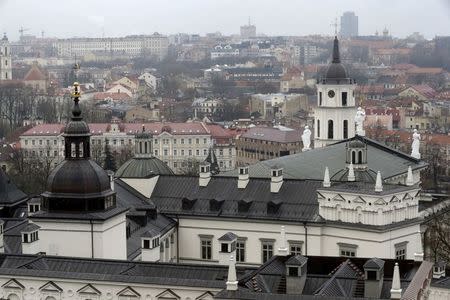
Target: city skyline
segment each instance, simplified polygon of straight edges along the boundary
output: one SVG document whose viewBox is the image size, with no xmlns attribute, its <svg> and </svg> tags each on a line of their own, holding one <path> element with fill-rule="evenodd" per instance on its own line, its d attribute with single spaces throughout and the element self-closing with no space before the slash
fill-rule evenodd
<svg viewBox="0 0 450 300">
<path fill-rule="evenodd" d="M 165 34 L 185 33 L 202 34 L 219 31 L 225 35 L 238 34 L 240 25 L 247 24 L 249 16 L 257 28 L 257 32 L 269 35 L 303 35 L 318 34 L 331 35 L 335 32 L 332 23 L 346 11 L 354 11 L 359 18 L 360 35 L 372 35 L 377 31 L 381 33 L 385 26 L 393 36 L 404 37 L 414 32 L 419 32 L 429 39 L 437 35 L 448 35 L 450 31 L 450 2 L 445 0 L 435 0 L 427 2 L 427 10 L 423 10 L 419 1 L 398 0 L 387 5 L 385 1 L 363 1 L 349 0 L 336 2 L 331 0 L 323 1 L 319 4 L 306 1 L 290 1 L 284 2 L 289 9 L 274 9 L 273 2 L 268 0 L 239 2 L 235 0 L 231 0 L 219 3 L 205 0 L 177 1 L 169 4 L 159 1 L 144 2 L 140 0 L 128 0 L 127 10 L 123 10 L 120 5 L 113 5 L 102 0 L 91 1 L 88 9 L 82 5 L 74 9 L 74 2 L 61 3 L 51 0 L 37 3 L 24 0 L 14 1 L 0 0 L 0 30 L 6 32 L 12 41 L 20 37 L 19 28 L 30 29 L 24 33 L 40 36 L 43 30 L 47 37 L 63 38 L 76 36 L 80 37 L 121 36 L 136 34 L 150 34 L 154 32 Z"/>
</svg>

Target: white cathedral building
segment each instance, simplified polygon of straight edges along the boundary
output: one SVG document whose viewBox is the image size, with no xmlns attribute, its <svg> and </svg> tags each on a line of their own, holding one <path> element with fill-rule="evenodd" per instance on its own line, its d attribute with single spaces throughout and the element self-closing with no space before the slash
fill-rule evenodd
<svg viewBox="0 0 450 300">
<path fill-rule="evenodd" d="M 419 159 L 389 148 L 355 133 L 354 118 L 356 111 L 353 92 L 355 86 L 340 64 L 338 42 L 336 38 L 333 53 L 333 60 L 325 78 L 318 86 L 320 104 L 316 116 L 316 149 L 263 162 L 214 176 L 211 171 L 215 162 L 213 157 L 201 164 L 199 176 L 174 175 L 165 163 L 153 156 L 150 133 L 143 130 L 136 138 L 136 156 L 113 176 L 90 159 L 90 128 L 82 119 L 79 104 L 79 87 L 75 83 L 72 119 L 64 128 L 65 160 L 49 175 L 46 192 L 28 201 L 28 218 L 17 219 L 24 196 L 11 201 L 11 196 L 19 193 L 8 180 L 0 181 L 1 195 L 8 195 L 8 201 L 4 200 L 0 239 L 4 254 L 0 254 L 0 295 L 9 299 L 128 299 L 212 299 L 225 285 L 227 266 L 236 264 L 239 268 L 253 268 L 272 263 L 277 256 L 292 257 L 282 263 L 304 266 L 305 260 L 301 256 L 337 257 L 344 261 L 375 257 L 392 262 L 410 260 L 410 266 L 423 260 L 420 201 L 420 173 L 428 165 Z M 245 283 L 230 271 L 227 284 L 232 290 Z M 238 277 L 244 275 L 243 269 L 238 269 Z M 399 286 L 395 293 L 402 293 Z"/>
<path fill-rule="evenodd" d="M 12 61 L 11 56 L 12 58 L 10 45 L 7 37 L 5 33 L 0 41 L 0 81 L 12 80 Z"/>
</svg>

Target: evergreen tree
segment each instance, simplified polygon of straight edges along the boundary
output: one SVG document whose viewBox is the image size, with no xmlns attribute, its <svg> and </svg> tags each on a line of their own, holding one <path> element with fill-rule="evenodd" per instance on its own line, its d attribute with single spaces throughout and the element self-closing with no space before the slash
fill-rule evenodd
<svg viewBox="0 0 450 300">
<path fill-rule="evenodd" d="M 106 144 L 105 147 L 105 155 L 104 164 L 103 168 L 106 170 L 116 171 L 116 162 L 114 157 L 111 152 L 110 148 L 108 144 Z"/>
</svg>

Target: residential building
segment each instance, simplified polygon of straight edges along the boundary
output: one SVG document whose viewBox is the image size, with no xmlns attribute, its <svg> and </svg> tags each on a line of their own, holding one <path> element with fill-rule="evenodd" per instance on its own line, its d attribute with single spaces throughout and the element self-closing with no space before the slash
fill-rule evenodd
<svg viewBox="0 0 450 300">
<path fill-rule="evenodd" d="M 346 11 L 348 12 L 344 12 L 340 19 L 340 34 L 342 38 L 348 38 L 358 36 L 358 16 L 356 16 L 354 12 L 350 11 Z"/>
<path fill-rule="evenodd" d="M 237 160 L 238 165 L 252 164 L 262 160 L 266 160 L 293 154 L 300 152 L 302 147 L 301 140 L 301 133 L 300 131 L 280 126 L 271 128 L 269 127 L 253 127 L 249 129 L 236 140 Z"/>
<path fill-rule="evenodd" d="M 0 81 L 12 80 L 12 61 L 11 50 L 9 42 L 7 37 L 5 33 L 3 37 L 0 41 Z"/>
<path fill-rule="evenodd" d="M 196 122 L 194 123 L 144 123 L 145 129 L 153 135 L 152 142 L 153 154 L 164 162 L 177 173 L 181 172 L 190 158 L 200 161 L 206 160 L 209 148 L 213 145 L 218 161 L 223 166 L 220 171 L 226 171 L 234 169 L 236 164 L 236 151 L 232 134 L 226 135 L 227 130 L 220 131 L 213 125 Z M 91 132 L 91 146 L 92 156 L 102 156 L 105 146 L 109 144 L 111 151 L 119 153 L 126 151 L 134 152 L 135 136 L 141 129 L 142 124 L 136 123 L 95 123 L 89 124 Z M 58 163 L 63 156 L 64 147 L 63 138 L 64 124 L 42 124 L 29 129 L 20 136 L 20 143 L 25 156 L 47 156 L 55 158 L 54 164 Z M 216 140 L 221 142 L 216 149 Z M 227 136 L 226 142 L 222 139 Z"/>
<path fill-rule="evenodd" d="M 86 55 L 104 55 L 108 56 L 123 55 L 134 57 L 145 55 L 146 56 L 153 56 L 160 60 L 166 57 L 168 53 L 168 38 L 160 34 L 156 33 L 152 35 L 145 35 L 129 36 L 118 38 L 81 38 L 59 39 L 53 43 L 53 47 L 55 50 L 57 55 L 61 57 L 82 57 Z"/>
<path fill-rule="evenodd" d="M 206 116 L 209 117 L 214 116 L 214 115 L 219 113 L 219 114 L 223 112 L 223 101 L 219 99 L 197 98 L 193 101 L 192 105 L 194 118 L 200 118 L 200 119 Z"/>
<path fill-rule="evenodd" d="M 216 45 L 211 52 L 211 59 L 213 60 L 226 57 L 238 57 L 241 51 L 237 48 L 235 48 L 231 45 L 227 44 L 228 45 Z"/>
<path fill-rule="evenodd" d="M 29 71 L 26 74 L 23 80 L 23 83 L 27 86 L 31 87 L 36 91 L 39 93 L 44 94 L 46 93 L 48 86 L 48 82 L 47 77 L 40 69 L 37 65 L 38 64 L 33 64 Z"/>
<path fill-rule="evenodd" d="M 303 94 L 287 94 L 277 93 L 275 94 L 255 94 L 251 96 L 249 103 L 249 107 L 250 113 L 258 113 L 258 118 L 271 120 L 272 119 L 286 117 L 291 117 L 295 114 L 301 110 L 309 111 L 309 105 L 307 95 Z"/>
</svg>

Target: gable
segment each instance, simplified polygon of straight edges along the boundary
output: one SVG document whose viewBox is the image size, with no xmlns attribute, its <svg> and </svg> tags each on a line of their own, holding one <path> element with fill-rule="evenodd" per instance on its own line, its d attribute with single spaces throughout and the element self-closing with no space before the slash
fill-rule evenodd
<svg viewBox="0 0 450 300">
<path fill-rule="evenodd" d="M 390 201 L 391 203 L 395 203 L 400 202 L 400 200 L 397 196 L 393 196 Z"/>
<path fill-rule="evenodd" d="M 197 300 L 212 300 L 214 299 L 214 295 L 210 292 L 208 291 L 204 293 L 203 294 L 196 298 L 194 299 Z"/>
<path fill-rule="evenodd" d="M 19 282 L 15 279 L 10 279 L 9 281 L 2 285 L 3 288 L 18 289 L 24 289 L 24 286 Z"/>
<path fill-rule="evenodd" d="M 327 198 L 320 193 L 321 192 L 317 192 L 317 198 L 320 200 L 324 200 Z"/>
<path fill-rule="evenodd" d="M 382 198 L 377 199 L 374 203 L 374 205 L 385 205 L 386 203 L 386 201 Z"/>
<path fill-rule="evenodd" d="M 88 284 L 86 285 L 77 291 L 77 293 L 82 294 L 97 295 L 101 295 L 101 292 L 93 286 L 90 284 Z"/>
<path fill-rule="evenodd" d="M 117 293 L 118 296 L 136 297 L 140 297 L 141 295 L 136 291 L 132 288 L 128 286 Z"/>
<path fill-rule="evenodd" d="M 39 288 L 40 291 L 49 292 L 62 292 L 62 288 L 61 288 L 53 282 L 51 281 L 48 282 Z"/>
<path fill-rule="evenodd" d="M 343 202 L 347 201 L 339 194 L 338 194 L 331 199 L 334 201 L 345 201 Z"/>
<path fill-rule="evenodd" d="M 171 290 L 169 289 L 168 289 L 163 292 L 157 295 L 156 298 L 157 299 L 181 299 L 180 296 L 179 296 Z"/>
<path fill-rule="evenodd" d="M 354 203 L 366 203 L 366 201 L 360 196 L 359 196 L 354 199 L 353 200 Z"/>
</svg>

